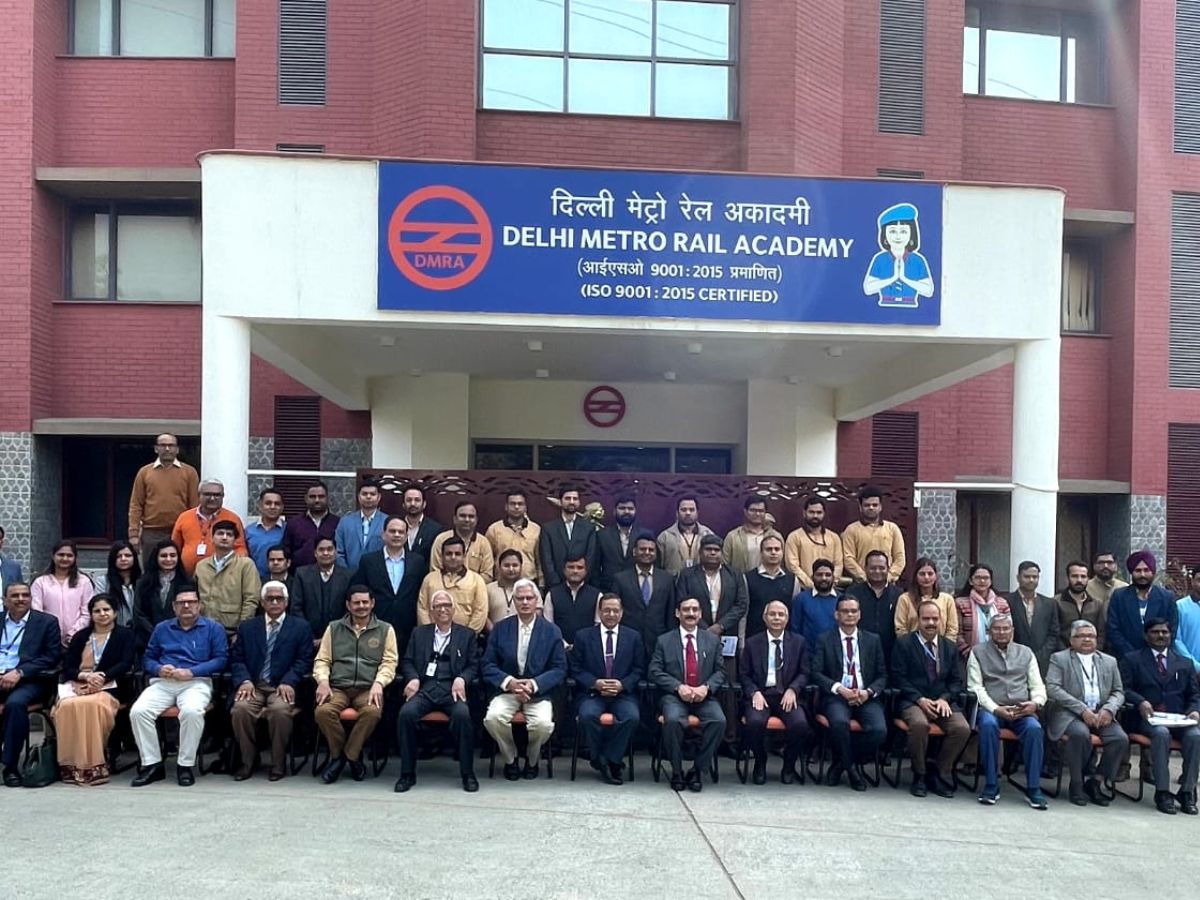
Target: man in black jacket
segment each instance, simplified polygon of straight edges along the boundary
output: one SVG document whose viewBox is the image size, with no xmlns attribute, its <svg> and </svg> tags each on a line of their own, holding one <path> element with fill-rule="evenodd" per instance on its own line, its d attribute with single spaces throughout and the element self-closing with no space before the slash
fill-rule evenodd
<svg viewBox="0 0 1200 900">
<path fill-rule="evenodd" d="M 564 486 L 559 493 L 561 516 L 542 524 L 539 540 L 539 553 L 542 575 L 547 591 L 565 580 L 564 567 L 568 561 L 583 558 L 586 562 L 588 572 L 598 573 L 597 529 L 594 523 L 579 513 L 581 506 L 580 490 L 572 486 Z M 564 631 L 567 638 L 572 637 Z"/>
<path fill-rule="evenodd" d="M 474 792 L 478 790 L 478 782 L 473 770 L 474 730 L 467 700 L 468 690 L 475 688 L 479 673 L 478 644 L 475 634 L 470 628 L 453 623 L 453 599 L 447 591 L 437 591 L 430 600 L 431 624 L 417 627 L 411 635 L 402 662 L 405 702 L 399 713 L 397 727 L 401 758 L 401 773 L 394 790 L 400 793 L 408 791 L 415 783 L 415 768 L 418 722 L 428 713 L 438 711 L 448 714 L 451 737 L 456 745 L 463 791 Z"/>
<path fill-rule="evenodd" d="M 655 536 L 650 531 L 643 531 L 634 538 L 635 567 L 620 571 L 614 577 L 613 591 L 621 597 L 623 609 L 623 625 L 641 634 L 647 660 L 651 656 L 658 636 L 671 628 L 674 598 L 674 575 L 657 565 L 657 545 Z"/>
<path fill-rule="evenodd" d="M 384 550 L 363 555 L 353 583 L 367 586 L 376 602 L 375 616 L 395 628 L 398 646 L 406 648 L 408 639 L 417 622 L 417 602 L 421 584 L 427 571 L 426 560 L 407 548 L 407 524 L 402 516 L 389 516 L 384 525 Z"/>
<path fill-rule="evenodd" d="M 941 797 L 952 798 L 955 792 L 954 764 L 970 737 L 970 728 L 959 709 L 959 698 L 964 689 L 957 650 L 953 642 L 939 635 L 941 612 L 937 603 L 927 600 L 918 607 L 918 630 L 897 642 L 892 658 L 892 685 L 898 690 L 900 717 L 907 727 L 907 748 L 912 769 L 911 794 L 923 798 L 930 788 Z M 932 725 L 937 725 L 945 734 L 936 764 L 937 773 L 927 772 L 926 758 Z"/>
<path fill-rule="evenodd" d="M 867 580 L 853 584 L 846 593 L 859 600 L 861 614 L 860 627 L 879 636 L 881 640 L 885 659 L 890 666 L 893 648 L 896 641 L 894 618 L 896 605 L 902 591 L 899 586 L 889 581 L 889 559 L 883 551 L 873 550 L 867 554 L 864 569 Z"/>
<path fill-rule="evenodd" d="M 619 572 L 632 568 L 635 564 L 636 539 L 642 529 L 636 518 L 637 510 L 635 500 L 631 495 L 622 495 L 615 498 L 614 507 L 615 525 L 599 529 L 597 536 L 597 549 L 599 572 L 594 574 L 593 582 L 604 591 L 613 591 L 614 579 Z"/>
<path fill-rule="evenodd" d="M 298 568 L 289 589 L 290 612 L 306 620 L 314 634 L 314 643 L 322 635 L 330 623 L 345 616 L 345 601 L 355 572 L 347 567 L 337 565 L 337 551 L 334 537 L 322 536 L 317 538 L 314 546 L 315 564 Z"/>
<path fill-rule="evenodd" d="M 3 744 L 0 757 L 3 767 L 3 780 L 6 787 L 19 787 L 23 783 L 17 767 L 20 755 L 29 736 L 29 706 L 49 701 L 54 683 L 54 674 L 61 662 L 63 649 L 58 621 L 52 614 L 31 610 L 32 597 L 29 586 L 19 581 L 5 583 L 4 606 L 6 613 L 0 633 L 0 702 L 3 706 L 2 726 Z"/>
<path fill-rule="evenodd" d="M 576 633 L 592 626 L 597 620 L 597 607 L 601 591 L 587 582 L 588 570 L 586 559 L 581 556 L 567 560 L 563 570 L 564 580 L 548 591 L 546 602 L 552 609 L 552 619 L 562 632 L 568 650 L 573 643 Z"/>
<path fill-rule="evenodd" d="M 802 702 L 809 666 L 808 652 L 803 636 L 787 630 L 789 605 L 781 600 L 771 600 L 761 616 L 767 629 L 747 638 L 742 664 L 744 738 L 754 756 L 753 784 L 765 784 L 766 751 L 765 736 L 769 717 L 776 716 L 784 723 L 786 737 L 781 782 L 788 785 L 796 780 L 795 764 L 810 730 Z"/>
</svg>

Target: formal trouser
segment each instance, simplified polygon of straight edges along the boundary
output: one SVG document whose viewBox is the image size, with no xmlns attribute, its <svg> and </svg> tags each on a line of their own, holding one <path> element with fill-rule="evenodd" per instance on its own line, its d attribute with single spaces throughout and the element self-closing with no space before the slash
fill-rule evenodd
<svg viewBox="0 0 1200 900">
<path fill-rule="evenodd" d="M 15 769 L 30 733 L 30 719 L 28 707 L 47 700 L 49 691 L 45 684 L 30 681 L 25 683 L 20 683 L 5 695 L 0 695 L 0 701 L 3 705 L 3 745 L 1 757 L 4 770 Z"/>
<path fill-rule="evenodd" d="M 1006 727 L 1018 736 L 1022 754 L 1023 764 L 1027 778 L 1027 789 L 1031 791 L 1038 789 L 1044 756 L 1044 736 L 1041 724 L 1036 716 L 1026 716 L 1013 720 L 1002 721 L 992 713 L 980 709 L 977 716 L 979 759 L 983 772 L 985 790 L 991 792 L 999 789 L 1000 730 Z"/>
<path fill-rule="evenodd" d="M 607 763 L 621 765 L 639 722 L 640 710 L 637 699 L 625 692 L 614 697 L 607 698 L 597 695 L 588 696 L 581 699 L 578 706 L 578 725 L 588 746 L 591 761 L 596 766 Z M 614 724 L 606 727 L 600 724 L 601 714 L 608 712 L 613 716 Z"/>
<path fill-rule="evenodd" d="M 799 704 L 789 712 L 784 712 L 781 706 L 782 694 L 772 691 L 764 694 L 766 708 L 760 711 L 755 709 L 749 700 L 744 705 L 743 740 L 758 762 L 766 759 L 766 732 L 768 720 L 772 716 L 779 718 L 785 725 L 785 739 L 784 760 L 785 766 L 794 765 L 810 732 L 810 727 L 804 710 Z"/>
<path fill-rule="evenodd" d="M 163 541 L 170 540 L 172 535 L 172 529 L 154 529 L 143 527 L 140 538 L 141 560 L 142 570 L 147 571 L 156 546 Z"/>
<path fill-rule="evenodd" d="M 331 760 L 344 755 L 349 761 L 359 761 L 364 746 L 381 720 L 382 708 L 370 704 L 370 686 L 358 687 L 332 688 L 330 698 L 315 709 L 316 724 L 329 745 Z M 348 737 L 341 722 L 340 713 L 351 706 L 358 714 Z"/>
<path fill-rule="evenodd" d="M 506 765 L 514 763 L 518 755 L 512 729 L 512 718 L 517 711 L 522 712 L 526 720 L 528 743 L 526 754 L 527 762 L 537 763 L 542 747 L 554 732 L 553 707 L 549 699 L 533 700 L 522 704 L 513 693 L 501 693 L 492 698 L 484 718 L 484 726 L 496 743 L 503 761 Z"/>
<path fill-rule="evenodd" d="M 197 752 L 203 735 L 206 711 L 212 697 L 213 686 L 211 678 L 195 678 L 187 681 L 153 678 L 130 709 L 130 720 L 143 767 L 160 763 L 162 759 L 156 723 L 159 716 L 172 706 L 178 707 L 179 737 L 177 765 L 188 767 L 194 766 Z"/>
<path fill-rule="evenodd" d="M 923 776 L 926 771 L 926 763 L 931 725 L 935 724 L 945 732 L 936 762 L 937 771 L 943 779 L 950 781 L 954 764 L 970 737 L 970 727 L 960 712 L 954 711 L 949 715 L 931 719 L 916 704 L 901 710 L 901 717 L 908 727 L 907 740 L 907 750 L 914 776 Z"/>
<path fill-rule="evenodd" d="M 271 746 L 271 769 L 283 772 L 286 766 L 287 750 L 297 709 L 296 705 L 282 699 L 277 688 L 264 683 L 256 685 L 247 699 L 236 701 L 231 710 L 232 729 L 239 746 L 243 766 L 251 767 L 258 758 L 256 722 L 265 716 L 267 722 Z"/>
<path fill-rule="evenodd" d="M 1183 793 L 1195 793 L 1197 788 L 1197 776 L 1200 769 L 1200 725 L 1181 729 L 1169 729 L 1164 726 L 1154 726 L 1142 719 L 1138 724 L 1138 731 L 1151 739 L 1149 749 L 1156 792 L 1168 792 L 1171 788 L 1169 761 L 1170 743 L 1173 738 L 1180 740 L 1183 765 L 1179 789 Z"/>
<path fill-rule="evenodd" d="M 686 703 L 674 695 L 665 695 L 661 701 L 661 714 L 663 718 L 663 755 L 670 763 L 674 774 L 679 775 L 683 774 L 683 743 L 688 727 L 688 715 L 699 718 L 700 743 L 694 762 L 695 768 L 703 772 L 710 764 L 722 739 L 726 725 L 726 718 L 721 705 L 716 699 L 710 697 L 698 703 Z"/>
<path fill-rule="evenodd" d="M 1065 731 L 1066 743 L 1064 754 L 1069 771 L 1069 784 L 1072 792 L 1076 792 L 1082 788 L 1084 773 L 1092 756 L 1091 736 L 1093 731 L 1079 718 L 1070 721 Z M 1129 747 L 1129 739 L 1118 722 L 1114 721 L 1107 726 L 1096 731 L 1103 744 L 1102 754 L 1097 771 L 1105 780 L 1112 781 Z"/>
<path fill-rule="evenodd" d="M 887 729 L 882 704 L 875 698 L 860 706 L 852 707 L 841 697 L 830 695 L 825 698 L 824 713 L 829 723 L 829 740 L 833 750 L 833 763 L 846 770 L 854 764 L 868 762 L 875 758 L 887 735 Z M 863 730 L 859 735 L 852 735 L 850 729 L 851 720 L 858 721 Z"/>
<path fill-rule="evenodd" d="M 725 690 L 718 693 L 716 699 L 720 704 L 725 720 L 723 740 L 731 746 L 736 745 L 740 702 L 739 692 L 734 690 Z M 723 661 L 727 685 L 735 685 L 739 683 L 739 656 L 725 657 Z M 739 641 L 739 647 L 745 643 Z"/>
<path fill-rule="evenodd" d="M 397 730 L 401 759 L 401 774 L 414 775 L 417 746 L 417 729 L 421 718 L 431 712 L 438 711 L 446 713 L 449 717 L 449 732 L 456 746 L 461 776 L 473 774 L 474 728 L 469 707 L 465 701 L 456 701 L 450 698 L 435 700 L 423 692 L 419 692 L 401 706 L 397 719 Z"/>
</svg>

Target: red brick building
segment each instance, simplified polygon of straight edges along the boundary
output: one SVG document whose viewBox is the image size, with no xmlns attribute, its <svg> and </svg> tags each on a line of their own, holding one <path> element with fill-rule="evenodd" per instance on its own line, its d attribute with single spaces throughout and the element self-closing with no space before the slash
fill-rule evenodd
<svg viewBox="0 0 1200 900">
<path fill-rule="evenodd" d="M 8 27 L 0 38 L 0 131 L 7 137 L 0 165 L 0 295 L 8 322 L 0 388 L 0 508 L 11 551 L 38 564 L 58 535 L 100 542 L 123 536 L 126 492 L 136 466 L 150 458 L 149 435 L 173 428 L 196 458 L 200 388 L 199 152 L 219 148 L 393 157 L 1055 185 L 1065 189 L 1059 561 L 1099 549 L 1146 546 L 1189 563 L 1200 553 L 1189 475 L 1200 474 L 1200 304 L 1192 283 L 1200 200 L 1200 1 L 1098 0 L 805 0 L 558 0 L 277 0 L 0 0 Z M 1008 513 L 1003 490 L 1011 474 L 1011 368 L 1000 368 L 887 413 L 840 426 L 838 473 L 913 476 L 943 519 L 921 542 L 944 559 L 989 558 L 1006 569 Z M 347 470 L 369 462 L 370 419 L 321 399 L 258 358 L 252 370 L 251 467 Z"/>
</svg>

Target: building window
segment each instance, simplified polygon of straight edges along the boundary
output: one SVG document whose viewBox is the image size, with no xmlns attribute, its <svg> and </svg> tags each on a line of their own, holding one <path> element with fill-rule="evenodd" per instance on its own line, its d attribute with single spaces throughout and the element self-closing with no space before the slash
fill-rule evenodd
<svg viewBox="0 0 1200 900">
<path fill-rule="evenodd" d="M 1100 252 L 1096 245 L 1078 241 L 1067 241 L 1063 248 L 1061 328 L 1062 332 L 1093 333 L 1099 329 L 1099 315 Z"/>
<path fill-rule="evenodd" d="M 235 50 L 236 0 L 72 0 L 70 7 L 71 19 L 71 53 L 80 56 L 200 57 L 233 57 Z"/>
<path fill-rule="evenodd" d="M 736 115 L 736 0 L 483 0 L 481 105 L 486 108 L 578 113 L 710 119 L 730 119 Z"/>
<path fill-rule="evenodd" d="M 143 205 L 110 203 L 102 205 L 81 205 L 71 210 L 70 220 L 68 280 L 66 295 L 71 300 L 200 302 L 201 296 L 201 225 L 196 205 Z"/>
<path fill-rule="evenodd" d="M 1104 45 L 1099 24 L 1094 18 L 1046 8 L 995 3 L 968 3 L 966 10 L 964 38 L 963 92 L 970 94 L 1073 103 L 1103 103 L 1106 99 Z"/>
<path fill-rule="evenodd" d="M 498 442 L 477 442 L 474 448 L 474 468 L 490 470 L 606 472 L 651 473 L 730 474 L 732 470 L 732 451 L 728 448 L 607 445 L 559 444 L 529 444 Z"/>
</svg>

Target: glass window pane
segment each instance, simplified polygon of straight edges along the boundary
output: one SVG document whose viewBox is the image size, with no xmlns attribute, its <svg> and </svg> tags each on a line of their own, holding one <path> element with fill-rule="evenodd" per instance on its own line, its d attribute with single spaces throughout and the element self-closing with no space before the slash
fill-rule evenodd
<svg viewBox="0 0 1200 900">
<path fill-rule="evenodd" d="M 643 447 L 556 445 L 538 445 L 538 467 L 540 471 L 581 471 L 604 472 L 670 472 L 670 449 L 665 447 Z"/>
<path fill-rule="evenodd" d="M 109 248 L 108 244 L 109 218 L 107 214 L 76 214 L 72 219 L 71 246 L 71 299 L 107 299 L 108 294 Z"/>
<path fill-rule="evenodd" d="M 77 55 L 112 55 L 113 0 L 75 0 L 74 11 L 73 53 Z"/>
<path fill-rule="evenodd" d="M 1056 101 L 1060 99 L 1060 38 L 1056 35 L 990 30 L 986 32 L 986 51 L 985 91 L 986 95 Z"/>
<path fill-rule="evenodd" d="M 1062 281 L 1062 330 L 1070 332 L 1094 332 L 1097 327 L 1099 256 L 1094 245 L 1070 242 L 1064 246 Z"/>
<path fill-rule="evenodd" d="M 481 443 L 475 446 L 475 469 L 500 470 L 533 470 L 533 446 L 528 445 L 487 444 Z"/>
<path fill-rule="evenodd" d="M 117 300 L 148 300 L 199 301 L 201 297 L 201 226 L 198 218 L 186 216 L 118 216 Z"/>
<path fill-rule="evenodd" d="M 731 451 L 727 449 L 712 448 L 678 447 L 675 452 L 675 473 L 704 474 L 731 474 Z"/>
<path fill-rule="evenodd" d="M 563 60 L 559 58 L 533 57 L 502 54 L 484 54 L 482 107 L 499 109 L 563 111 Z"/>
<path fill-rule="evenodd" d="M 655 115 L 665 117 L 716 119 L 726 119 L 730 117 L 730 88 L 729 81 L 733 70 L 726 66 L 675 64 L 659 63 L 657 69 Z"/>
<path fill-rule="evenodd" d="M 121 54 L 136 56 L 175 56 L 186 57 L 205 56 L 205 0 L 124 0 L 121 4 L 120 29 Z"/>
<path fill-rule="evenodd" d="M 563 51 L 564 25 L 563 0 L 485 0 L 483 11 L 484 19 L 484 29 L 483 42 L 485 47 L 515 49 L 557 51 Z"/>
<path fill-rule="evenodd" d="M 673 57 L 730 60 L 730 29 L 733 6 L 717 3 L 679 2 L 660 0 L 657 11 L 656 52 L 661 57 Z"/>
<path fill-rule="evenodd" d="M 964 94 L 978 94 L 979 84 L 979 31 L 978 27 L 966 26 L 963 33 L 963 85 L 962 89 Z"/>
<path fill-rule="evenodd" d="M 646 116 L 650 115 L 650 63 L 572 59 L 569 63 L 568 82 L 569 97 L 568 112 Z"/>
<path fill-rule="evenodd" d="M 651 45 L 651 0 L 573 0 L 570 6 L 569 37 L 569 50 L 573 53 L 650 57 Z"/>
<path fill-rule="evenodd" d="M 1107 99 L 1103 40 L 1096 22 L 1089 20 L 1069 20 L 1066 24 L 1066 102 L 1103 103 Z"/>
<path fill-rule="evenodd" d="M 236 0 L 214 0 L 212 53 L 213 57 L 234 57 L 236 48 Z"/>
</svg>

